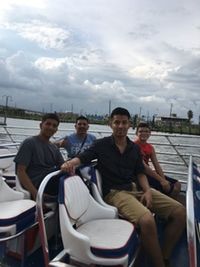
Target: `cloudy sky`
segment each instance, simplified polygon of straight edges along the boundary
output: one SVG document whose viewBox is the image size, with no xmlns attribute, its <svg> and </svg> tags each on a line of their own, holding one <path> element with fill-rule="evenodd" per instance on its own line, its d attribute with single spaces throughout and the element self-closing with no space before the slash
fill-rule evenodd
<svg viewBox="0 0 200 267">
<path fill-rule="evenodd" d="M 123 106 L 129 109 L 132 114 L 140 113 L 146 116 L 155 114 L 164 115 L 169 115 L 171 111 L 181 117 L 187 117 L 187 111 L 191 109 L 197 122 L 200 112 L 200 99 L 199 95 L 200 83 L 200 1 L 189 0 L 67 0 L 8 0 L 0 2 L 0 104 L 4 104 L 8 95 L 8 105 L 47 112 L 52 111 L 73 111 L 79 113 L 91 113 L 104 114 L 108 113 L 110 99 L 112 108 L 118 106 Z"/>
</svg>

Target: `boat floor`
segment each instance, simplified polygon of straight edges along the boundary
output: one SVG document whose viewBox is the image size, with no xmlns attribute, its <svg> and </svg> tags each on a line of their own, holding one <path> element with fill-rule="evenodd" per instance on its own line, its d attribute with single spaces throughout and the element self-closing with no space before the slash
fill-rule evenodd
<svg viewBox="0 0 200 267">
<path fill-rule="evenodd" d="M 24 267 L 42 267 L 46 266 L 44 264 L 42 248 L 41 247 L 27 257 L 26 258 L 24 263 Z M 6 255 L 3 259 L 3 247 L 1 243 L 0 244 L 0 267 L 20 267 L 23 265 L 22 264 L 21 260 L 15 258 L 8 255 Z M 51 258 L 52 259 L 57 256 L 59 252 L 63 249 L 62 242 L 63 241 L 59 240 L 56 243 L 54 237 L 52 237 L 49 241 L 49 254 Z"/>
</svg>

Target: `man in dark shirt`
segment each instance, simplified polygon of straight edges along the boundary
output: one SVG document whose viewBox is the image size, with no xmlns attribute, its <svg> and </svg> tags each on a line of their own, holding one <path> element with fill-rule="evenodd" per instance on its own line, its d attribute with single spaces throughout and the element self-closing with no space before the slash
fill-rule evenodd
<svg viewBox="0 0 200 267">
<path fill-rule="evenodd" d="M 62 156 L 59 150 L 56 145 L 51 142 L 50 139 L 56 132 L 58 128 L 59 122 L 59 118 L 57 114 L 53 113 L 49 113 L 44 115 L 40 124 L 40 131 L 38 135 L 34 136 L 28 138 L 23 141 L 17 154 L 14 160 L 16 164 L 16 172 L 21 183 L 24 188 L 29 191 L 33 200 L 36 200 L 37 191 L 40 184 L 45 176 L 58 168 L 62 165 L 64 161 Z M 51 180 L 46 189 L 46 193 L 54 195 L 56 194 L 58 189 L 58 185 L 56 179 Z"/>
<path fill-rule="evenodd" d="M 97 140 L 94 145 L 93 145 L 87 150 L 83 153 L 77 156 L 80 160 L 82 164 L 88 164 L 92 159 L 98 158 L 98 163 L 97 167 L 103 178 L 103 182 L 102 187 L 104 197 L 109 193 L 111 189 L 126 190 L 132 190 L 132 184 L 133 180 L 137 177 L 137 175 L 143 172 L 144 168 L 139 151 L 138 145 L 133 145 L 131 141 L 127 137 L 127 146 L 124 152 L 125 153 L 121 153 L 117 147 L 116 148 L 114 137 L 110 136 L 111 137 L 106 137 L 102 139 Z"/>
<path fill-rule="evenodd" d="M 128 130 L 130 126 L 130 114 L 125 108 L 117 108 L 112 111 L 110 125 L 112 129 L 113 133 L 111 137 L 106 137 L 95 142 L 88 150 L 69 161 L 65 162 L 60 169 L 74 174 L 74 168 L 82 164 L 87 164 L 93 159 L 97 159 L 97 166 L 102 175 L 102 182 L 104 198 L 107 203 L 117 207 L 120 213 L 129 221 L 137 225 L 139 229 L 143 247 L 150 256 L 153 262 L 155 267 L 166 267 L 168 263 L 173 247 L 179 239 L 185 227 L 185 209 L 180 203 L 157 191 L 150 188 L 146 177 L 144 173 L 144 168 L 140 152 L 138 146 L 132 142 L 127 136 Z M 151 211 L 164 218 L 167 222 L 162 250 L 159 245 L 157 234 L 155 221 Z"/>
</svg>

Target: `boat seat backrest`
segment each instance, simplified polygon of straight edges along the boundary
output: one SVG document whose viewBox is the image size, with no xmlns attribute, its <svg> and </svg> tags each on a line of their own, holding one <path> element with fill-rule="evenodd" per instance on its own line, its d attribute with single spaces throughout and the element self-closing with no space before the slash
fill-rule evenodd
<svg viewBox="0 0 200 267">
<path fill-rule="evenodd" d="M 77 177 L 73 177 L 65 180 L 64 186 L 65 196 L 65 204 L 67 208 L 68 213 L 72 219 L 76 220 L 80 218 L 87 210 L 89 205 L 89 196 L 88 198 L 89 192 L 86 186 L 83 186 L 82 182 L 78 179 L 75 178 Z"/>
<path fill-rule="evenodd" d="M 16 190 L 23 193 L 24 194 L 24 198 L 27 199 L 31 199 L 31 195 L 30 192 L 23 188 L 21 184 L 18 176 L 16 174 L 15 176 L 15 180 Z"/>
<path fill-rule="evenodd" d="M 83 167 L 79 170 L 82 178 L 85 183 L 89 189 L 92 196 L 100 205 L 108 208 L 113 210 L 113 213 L 114 211 L 116 219 L 118 216 L 118 212 L 117 208 L 108 204 L 103 200 L 102 183 L 102 178 L 100 173 L 96 167 L 92 163 L 92 165 L 85 167 Z"/>
<path fill-rule="evenodd" d="M 11 157 L 7 158 L 1 158 L 0 161 L 0 169 L 3 170 L 4 170 L 10 167 L 13 163 L 13 158 Z M 9 150 L 10 149 L 4 148 L 0 148 L 0 152 L 1 156 L 3 155 L 7 155 L 11 153 Z"/>
<path fill-rule="evenodd" d="M 105 216 L 105 214 L 108 216 L 115 217 L 115 213 L 112 209 L 104 207 L 97 202 L 91 195 L 87 187 L 79 176 L 75 175 L 76 176 L 64 177 L 60 178 L 59 199 L 59 203 L 64 204 L 67 211 L 67 213 L 70 218 L 72 224 L 80 225 L 88 221 L 101 218 Z"/>
<path fill-rule="evenodd" d="M 23 193 L 15 191 L 7 185 L 5 181 L 4 181 L 2 177 L 0 177 L 0 202 L 8 201 L 12 201 L 16 200 L 23 199 Z"/>
</svg>

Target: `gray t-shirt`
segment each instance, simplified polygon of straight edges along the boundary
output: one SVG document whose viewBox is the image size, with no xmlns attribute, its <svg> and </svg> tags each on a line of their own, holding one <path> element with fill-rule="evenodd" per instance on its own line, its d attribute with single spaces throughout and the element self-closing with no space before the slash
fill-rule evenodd
<svg viewBox="0 0 200 267">
<path fill-rule="evenodd" d="M 28 138 L 23 141 L 17 154 L 14 160 L 15 161 L 17 167 L 17 164 L 21 164 L 26 166 L 27 167 L 26 171 L 31 180 L 34 185 L 38 188 L 44 177 L 49 173 L 55 170 L 60 167 L 64 160 L 58 148 L 53 143 L 47 142 L 42 141 L 38 136 L 34 136 Z"/>
</svg>

